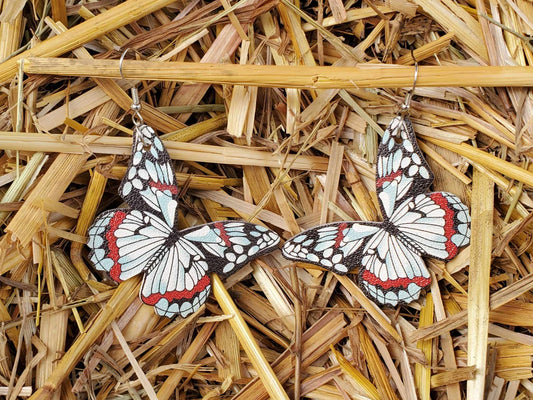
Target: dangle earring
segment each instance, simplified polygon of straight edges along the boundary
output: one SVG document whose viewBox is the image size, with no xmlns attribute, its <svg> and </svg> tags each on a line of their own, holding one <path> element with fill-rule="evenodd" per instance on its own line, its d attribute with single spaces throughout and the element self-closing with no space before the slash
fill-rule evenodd
<svg viewBox="0 0 533 400">
<path fill-rule="evenodd" d="M 140 296 L 144 303 L 155 307 L 157 314 L 168 317 L 179 315 L 185 317 L 199 309 L 207 300 L 211 287 L 209 273 L 216 273 L 225 276 L 233 273 L 253 259 L 273 250 L 279 242 L 279 236 L 274 232 L 261 226 L 241 221 L 224 221 L 214 222 L 181 230 L 177 229 L 178 188 L 171 159 L 162 142 L 151 127 L 145 124 L 141 115 L 141 105 L 136 87 L 132 89 L 133 133 L 132 153 L 127 170 L 119 189 L 120 196 L 130 207 L 105 211 L 98 216 L 88 231 L 90 252 L 89 257 L 96 269 L 108 272 L 110 277 L 118 283 L 141 273 L 144 275 Z M 119 66 L 123 80 L 122 65 L 127 49 L 122 55 Z"/>
<path fill-rule="evenodd" d="M 381 304 L 395 306 L 400 303 L 409 303 L 418 299 L 422 290 L 430 284 L 430 275 L 422 256 L 445 260 L 455 257 L 461 247 L 468 245 L 470 240 L 470 217 L 468 209 L 456 195 L 445 192 L 426 193 L 435 178 L 418 145 L 409 116 L 410 105 L 418 75 L 418 64 L 415 59 L 415 73 L 413 86 L 407 95 L 398 115 L 391 121 L 384 134 L 378 149 L 378 158 L 376 168 L 376 191 L 383 218 L 383 222 L 336 222 L 316 227 L 305 231 L 287 241 L 282 249 L 282 253 L 287 259 L 313 264 L 343 275 L 355 268 L 359 268 L 358 283 L 367 295 Z"/>
</svg>

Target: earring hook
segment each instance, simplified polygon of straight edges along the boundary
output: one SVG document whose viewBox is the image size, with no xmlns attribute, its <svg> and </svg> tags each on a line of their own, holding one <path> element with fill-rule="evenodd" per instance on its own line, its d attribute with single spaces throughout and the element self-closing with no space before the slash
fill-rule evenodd
<svg viewBox="0 0 533 400">
<path fill-rule="evenodd" d="M 413 96 L 417 81 L 418 77 L 418 63 L 414 55 L 414 52 L 411 48 L 411 54 L 412 58 L 414 61 L 415 68 L 414 77 L 412 88 L 408 93 L 406 96 L 405 100 L 401 107 L 401 111 L 404 112 L 408 112 L 410 108 L 411 100 Z"/>
<path fill-rule="evenodd" d="M 135 86 L 131 88 L 132 102 L 131 109 L 133 112 L 132 120 L 135 126 L 143 125 L 144 121 L 140 113 L 142 106 L 140 102 L 137 88 Z M 126 55 L 130 48 L 126 48 L 123 52 L 120 58 L 119 63 L 119 71 L 122 79 L 126 79 L 123 73 L 123 63 Z"/>
<path fill-rule="evenodd" d="M 121 78 L 122 79 L 127 79 L 124 77 L 123 70 L 123 63 L 126 55 L 130 49 L 131 48 L 126 48 L 123 52 L 120 58 L 119 63 L 119 70 Z"/>
</svg>

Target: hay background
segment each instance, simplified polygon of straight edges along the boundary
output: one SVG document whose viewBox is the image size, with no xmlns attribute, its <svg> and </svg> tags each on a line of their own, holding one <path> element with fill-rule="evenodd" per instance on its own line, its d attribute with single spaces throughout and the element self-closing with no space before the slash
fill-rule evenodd
<svg viewBox="0 0 533 400">
<path fill-rule="evenodd" d="M 529 90 L 533 77 L 532 64 L 533 4 L 526 0 L 388 0 L 292 2 L 264 0 L 199 2 L 162 0 L 24 1 L 0 0 L 0 125 L 0 322 L 0 395 L 38 399 L 254 399 L 299 397 L 313 399 L 532 399 L 533 281 L 531 220 L 533 173 L 530 167 L 533 101 Z M 265 224 L 287 238 L 303 229 L 334 220 L 379 220 L 373 171 L 379 137 L 405 97 L 414 73 L 410 48 L 422 67 L 410 114 L 421 146 L 437 177 L 433 188 L 458 194 L 470 207 L 473 218 L 472 244 L 449 263 L 427 261 L 434 278 L 427 295 L 407 306 L 381 309 L 366 298 L 351 278 L 341 277 L 282 259 L 279 250 L 252 263 L 222 283 L 214 276 L 214 294 L 203 309 L 185 320 L 160 318 L 138 299 L 138 277 L 117 285 L 87 264 L 86 231 L 97 212 L 120 205 L 116 190 L 127 165 L 132 127 L 128 89 L 135 84 L 141 90 L 144 120 L 160 132 L 175 163 L 181 196 L 179 225 L 183 227 L 226 218 L 241 218 Z M 124 62 L 125 79 L 119 79 L 118 60 L 124 48 L 137 50 L 136 60 Z"/>
</svg>

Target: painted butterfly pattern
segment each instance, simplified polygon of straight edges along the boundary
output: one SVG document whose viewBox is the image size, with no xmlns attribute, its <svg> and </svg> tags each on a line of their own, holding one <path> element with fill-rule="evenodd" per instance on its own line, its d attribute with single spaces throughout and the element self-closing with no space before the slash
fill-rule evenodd
<svg viewBox="0 0 533 400">
<path fill-rule="evenodd" d="M 226 275 L 234 272 L 253 259 L 270 251 L 279 243 L 279 235 L 259 225 L 238 221 L 219 221 L 178 231 L 175 226 L 178 202 L 177 196 L 178 192 L 175 176 L 169 155 L 152 128 L 146 125 L 135 127 L 132 154 L 126 174 L 119 188 L 119 193 L 131 208 L 108 210 L 99 215 L 89 230 L 88 246 L 92 249 L 89 255 L 91 261 L 98 270 L 107 271 L 113 280 L 120 282 L 141 273 L 145 273 L 140 294 L 143 303 L 154 306 L 158 315 L 169 317 L 179 314 L 184 317 L 198 310 L 208 297 L 211 288 L 209 274 L 213 272 Z"/>
<path fill-rule="evenodd" d="M 456 195 L 444 192 L 425 193 L 433 181 L 434 177 L 418 146 L 411 123 L 407 117 L 396 116 L 386 130 L 378 150 L 378 158 L 376 170 L 376 192 L 384 220 L 380 222 L 335 222 L 307 230 L 287 241 L 281 251 L 287 259 L 314 264 L 340 274 L 345 274 L 355 267 L 360 267 L 359 284 L 368 295 L 380 303 L 394 306 L 400 303 L 408 303 L 418 299 L 422 289 L 430 284 L 430 275 L 422 256 L 446 260 L 453 258 L 461 247 L 470 243 L 470 216 L 467 208 Z"/>
</svg>

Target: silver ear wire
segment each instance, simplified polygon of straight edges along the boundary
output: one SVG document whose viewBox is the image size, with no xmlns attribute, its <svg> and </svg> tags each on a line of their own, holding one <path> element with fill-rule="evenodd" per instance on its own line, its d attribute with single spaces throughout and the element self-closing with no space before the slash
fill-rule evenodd
<svg viewBox="0 0 533 400">
<path fill-rule="evenodd" d="M 408 93 L 406 96 L 405 100 L 401 107 L 401 112 L 408 112 L 410 108 L 411 100 L 413 96 L 417 81 L 418 75 L 418 63 L 414 55 L 414 51 L 412 49 L 411 51 L 411 55 L 414 61 L 415 68 L 413 84 L 412 88 Z"/>
<path fill-rule="evenodd" d="M 128 48 L 126 48 L 123 52 L 120 58 L 119 63 L 119 70 L 121 78 L 122 79 L 127 79 L 124 77 L 123 70 L 123 62 L 127 53 L 130 49 Z"/>
<path fill-rule="evenodd" d="M 133 112 L 132 121 L 137 127 L 145 123 L 140 113 L 142 107 L 140 102 L 139 97 L 138 91 L 136 87 L 131 87 L 132 102 L 131 109 Z M 119 71 L 122 79 L 126 79 L 123 73 L 123 64 L 125 57 L 127 53 L 130 49 L 126 48 L 123 52 L 120 58 L 119 63 Z"/>
</svg>

